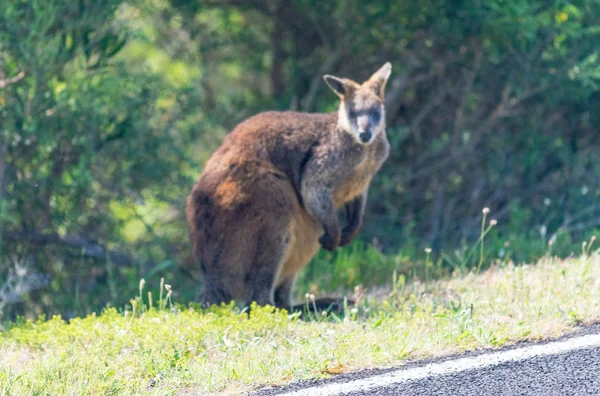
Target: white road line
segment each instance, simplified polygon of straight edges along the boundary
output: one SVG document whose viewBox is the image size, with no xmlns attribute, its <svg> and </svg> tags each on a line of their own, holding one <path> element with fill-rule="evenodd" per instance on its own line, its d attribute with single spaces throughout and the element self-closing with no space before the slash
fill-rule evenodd
<svg viewBox="0 0 600 396">
<path fill-rule="evenodd" d="M 517 362 L 540 356 L 556 355 L 580 349 L 600 346 L 600 334 L 592 334 L 562 341 L 532 346 L 500 352 L 484 354 L 478 356 L 446 361 L 441 363 L 434 363 L 423 366 L 404 370 L 400 369 L 392 371 L 382 375 L 343 383 L 333 383 L 321 386 L 316 386 L 283 394 L 290 396 L 310 396 L 341 395 L 358 391 L 364 391 L 426 378 L 494 366 L 509 362 Z"/>
</svg>

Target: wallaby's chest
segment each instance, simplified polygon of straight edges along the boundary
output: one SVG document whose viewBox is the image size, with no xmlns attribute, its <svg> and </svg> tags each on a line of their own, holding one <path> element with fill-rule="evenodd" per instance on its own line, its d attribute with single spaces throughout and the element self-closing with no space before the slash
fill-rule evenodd
<svg viewBox="0 0 600 396">
<path fill-rule="evenodd" d="M 359 148 L 361 151 L 355 154 L 342 170 L 342 176 L 338 185 L 334 190 L 334 199 L 336 207 L 340 207 L 345 203 L 364 193 L 367 189 L 373 177 L 377 172 L 388 155 L 389 145 L 384 136 L 380 141 L 376 142 L 371 146 L 364 148 Z"/>
</svg>

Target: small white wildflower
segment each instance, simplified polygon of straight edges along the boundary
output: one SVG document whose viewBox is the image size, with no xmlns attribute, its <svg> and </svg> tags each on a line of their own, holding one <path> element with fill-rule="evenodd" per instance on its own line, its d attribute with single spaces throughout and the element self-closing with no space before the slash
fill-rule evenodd
<svg viewBox="0 0 600 396">
<path fill-rule="evenodd" d="M 171 285 L 167 284 L 164 285 L 166 290 L 169 292 L 171 291 Z"/>
<path fill-rule="evenodd" d="M 327 311 L 322 311 L 322 316 L 325 316 L 323 317 L 327 316 Z"/>
<path fill-rule="evenodd" d="M 358 313 L 358 309 L 356 308 L 352 308 L 351 311 L 352 314 L 356 314 Z"/>
<path fill-rule="evenodd" d="M 484 215 L 489 213 L 490 209 L 488 207 L 484 207 L 482 211 L 482 212 Z"/>
<path fill-rule="evenodd" d="M 543 202 L 545 206 L 549 206 L 551 203 L 551 199 L 547 198 L 545 198 Z"/>
<path fill-rule="evenodd" d="M 490 226 L 494 226 L 498 224 L 496 223 L 498 223 L 496 219 L 491 219 L 489 223 Z"/>
<path fill-rule="evenodd" d="M 430 248 L 425 248 L 424 251 L 428 254 L 430 254 L 432 251 L 432 249 Z"/>
<path fill-rule="evenodd" d="M 308 293 L 305 294 L 305 299 L 312 301 L 316 300 L 315 299 L 315 298 L 314 294 Z"/>
<path fill-rule="evenodd" d="M 144 287 L 146 282 L 144 282 L 146 281 L 142 278 L 139 283 L 139 287 L 140 293 L 141 293 Z"/>
</svg>

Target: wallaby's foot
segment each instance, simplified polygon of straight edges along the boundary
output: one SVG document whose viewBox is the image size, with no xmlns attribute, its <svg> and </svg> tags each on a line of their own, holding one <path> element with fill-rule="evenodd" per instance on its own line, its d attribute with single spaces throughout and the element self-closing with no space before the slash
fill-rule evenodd
<svg viewBox="0 0 600 396">
<path fill-rule="evenodd" d="M 223 303 L 227 304 L 232 301 L 232 297 L 223 289 L 213 284 L 211 288 L 205 285 L 196 296 L 195 301 L 200 304 L 201 308 L 206 309 L 210 308 L 212 305 L 219 306 Z"/>
</svg>

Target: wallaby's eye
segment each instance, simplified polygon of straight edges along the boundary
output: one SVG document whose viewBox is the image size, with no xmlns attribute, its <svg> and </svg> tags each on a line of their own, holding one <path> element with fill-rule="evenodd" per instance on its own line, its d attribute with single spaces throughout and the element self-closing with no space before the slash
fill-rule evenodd
<svg viewBox="0 0 600 396">
<path fill-rule="evenodd" d="M 381 114 L 379 111 L 372 111 L 370 114 L 371 117 L 374 122 L 378 122 L 380 120 Z"/>
</svg>

